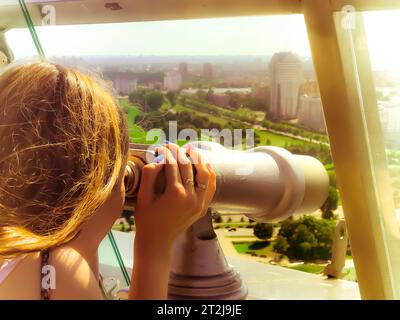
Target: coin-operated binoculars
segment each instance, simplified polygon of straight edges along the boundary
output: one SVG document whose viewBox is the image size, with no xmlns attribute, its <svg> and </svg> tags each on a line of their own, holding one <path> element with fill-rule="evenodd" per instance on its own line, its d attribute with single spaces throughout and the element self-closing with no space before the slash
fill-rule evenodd
<svg viewBox="0 0 400 320">
<path fill-rule="evenodd" d="M 259 222 L 275 222 L 283 220 L 295 213 L 308 213 L 319 209 L 326 199 L 328 193 L 329 179 L 324 166 L 316 159 L 310 156 L 294 155 L 282 148 L 262 146 L 247 151 L 229 150 L 216 143 L 210 142 L 197 142 L 192 144 L 199 148 L 203 156 L 211 165 L 217 176 L 217 188 L 210 207 L 220 213 L 242 213 L 252 220 Z M 195 223 L 176 240 L 169 284 L 169 299 L 244 299 L 247 295 L 247 290 L 240 277 L 227 262 L 220 246 L 212 225 L 211 209 L 207 214 Z M 125 179 L 126 191 L 126 210 L 133 210 L 137 192 L 140 184 L 140 172 L 142 167 L 154 158 L 154 154 L 143 145 L 131 145 Z M 155 187 L 162 193 L 165 182 L 162 172 Z"/>
</svg>

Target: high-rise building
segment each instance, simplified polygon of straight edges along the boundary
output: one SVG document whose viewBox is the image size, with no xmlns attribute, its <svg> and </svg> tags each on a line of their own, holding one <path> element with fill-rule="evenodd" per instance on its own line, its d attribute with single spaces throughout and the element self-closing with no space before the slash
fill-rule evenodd
<svg viewBox="0 0 400 320">
<path fill-rule="evenodd" d="M 182 79 L 185 79 L 187 77 L 188 73 L 188 64 L 183 62 L 179 64 L 179 69 L 178 69 L 182 77 Z"/>
<path fill-rule="evenodd" d="M 208 78 L 212 78 L 213 76 L 213 65 L 209 63 L 204 63 L 203 66 L 203 77 Z"/>
<path fill-rule="evenodd" d="M 319 86 L 317 81 L 315 80 L 309 80 L 309 79 L 307 80 L 302 82 L 302 83 L 299 90 L 300 90 L 300 95 L 307 95 L 311 96 L 315 95 L 318 96 L 320 91 L 319 90 Z"/>
<path fill-rule="evenodd" d="M 297 56 L 289 52 L 282 52 L 274 54 L 269 64 L 270 82 L 271 91 L 270 116 L 274 119 L 287 120 L 296 118 L 297 114 L 299 93 L 299 89 L 302 79 L 302 62 Z"/>
<path fill-rule="evenodd" d="M 182 77 L 180 72 L 178 71 L 169 71 L 165 73 L 164 80 L 164 89 L 168 91 L 179 91 L 181 87 L 182 83 Z"/>
<path fill-rule="evenodd" d="M 128 95 L 137 88 L 137 80 L 132 72 L 128 71 L 122 71 L 108 70 L 103 73 L 105 78 L 111 81 L 112 85 L 117 93 L 117 94 L 122 95 Z"/>
<path fill-rule="evenodd" d="M 123 76 L 115 79 L 113 83 L 116 90 L 120 95 L 128 95 L 133 91 L 137 89 L 137 80 L 129 77 L 125 77 Z"/>
<path fill-rule="evenodd" d="M 306 127 L 315 131 L 325 132 L 326 131 L 322 104 L 320 96 L 313 96 L 303 95 L 299 98 L 298 119 L 300 124 Z"/>
</svg>

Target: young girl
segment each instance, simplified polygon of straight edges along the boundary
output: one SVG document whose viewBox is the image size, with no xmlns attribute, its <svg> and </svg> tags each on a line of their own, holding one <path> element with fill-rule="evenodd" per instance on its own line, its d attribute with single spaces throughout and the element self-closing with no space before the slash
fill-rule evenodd
<svg viewBox="0 0 400 320">
<path fill-rule="evenodd" d="M 9 67 L 0 77 L 0 299 L 103 299 L 102 292 L 99 286 L 99 278 L 97 249 L 100 243 L 120 215 L 124 205 L 125 194 L 123 181 L 128 151 L 128 140 L 127 125 L 123 115 L 115 100 L 103 84 L 80 72 L 44 61 Z M 215 174 L 209 165 L 205 164 L 199 153 L 192 147 L 183 152 L 175 145 L 169 144 L 158 148 L 158 161 L 144 167 L 135 213 L 136 232 L 132 281 L 129 297 L 133 299 L 166 299 L 173 241 L 179 235 L 205 213 L 215 191 Z M 48 264 L 55 273 L 55 290 L 43 285 L 42 268 Z M 166 189 L 162 195 L 155 195 L 154 190 L 155 179 L 163 169 L 166 177 Z M 191 159 L 197 172 L 194 178 Z"/>
</svg>

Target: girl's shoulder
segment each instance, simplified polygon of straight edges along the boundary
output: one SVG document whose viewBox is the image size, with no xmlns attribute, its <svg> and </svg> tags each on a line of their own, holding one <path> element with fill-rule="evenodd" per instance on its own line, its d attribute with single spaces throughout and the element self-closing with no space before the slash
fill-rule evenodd
<svg viewBox="0 0 400 320">
<path fill-rule="evenodd" d="M 64 245 L 51 251 L 49 262 L 50 268 L 47 269 L 49 282 L 51 285 L 51 272 L 55 272 L 55 288 L 50 291 L 51 299 L 102 299 L 102 295 L 99 286 L 98 281 L 85 258 L 75 249 L 66 245 Z"/>
<path fill-rule="evenodd" d="M 98 282 L 87 262 L 78 251 L 71 247 L 64 245 L 50 251 L 47 268 L 42 267 L 41 260 L 41 255 L 39 252 L 26 255 L 23 259 L 21 259 L 4 281 L 0 285 L 0 300 L 7 299 L 24 299 L 37 300 L 41 299 L 41 290 L 43 285 L 49 287 L 50 297 L 51 300 L 62 299 L 102 299 L 102 294 L 99 288 Z"/>
<path fill-rule="evenodd" d="M 9 266 L 13 268 L 9 271 L 0 284 L 0 300 L 7 299 L 39 299 L 40 297 L 39 285 L 40 281 L 40 257 L 39 253 L 31 253 L 17 258 L 10 262 Z"/>
</svg>

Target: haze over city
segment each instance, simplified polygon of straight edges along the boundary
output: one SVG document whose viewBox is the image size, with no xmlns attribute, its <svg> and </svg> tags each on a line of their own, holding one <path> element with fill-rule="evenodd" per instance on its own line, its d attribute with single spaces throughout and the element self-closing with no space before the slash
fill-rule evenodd
<svg viewBox="0 0 400 320">
<path fill-rule="evenodd" d="M 235 55 L 270 56 L 274 53 L 280 51 L 292 51 L 301 56 L 310 56 L 310 51 L 303 15 L 289 15 L 287 16 L 268 16 L 170 21 L 124 23 L 95 25 L 55 26 L 37 27 L 38 34 L 46 53 L 53 56 L 92 56 L 96 55 L 115 56 L 139 56 L 215 56 L 222 55 L 226 56 Z M 365 13 L 364 17 L 371 57 L 375 69 L 392 69 L 400 70 L 400 43 L 391 43 L 388 51 L 388 38 L 382 36 L 400 29 L 400 21 L 397 11 L 381 13 Z M 16 49 L 17 58 L 21 58 L 35 55 L 35 49 L 27 29 L 13 29 L 6 34 L 12 47 Z"/>
</svg>

